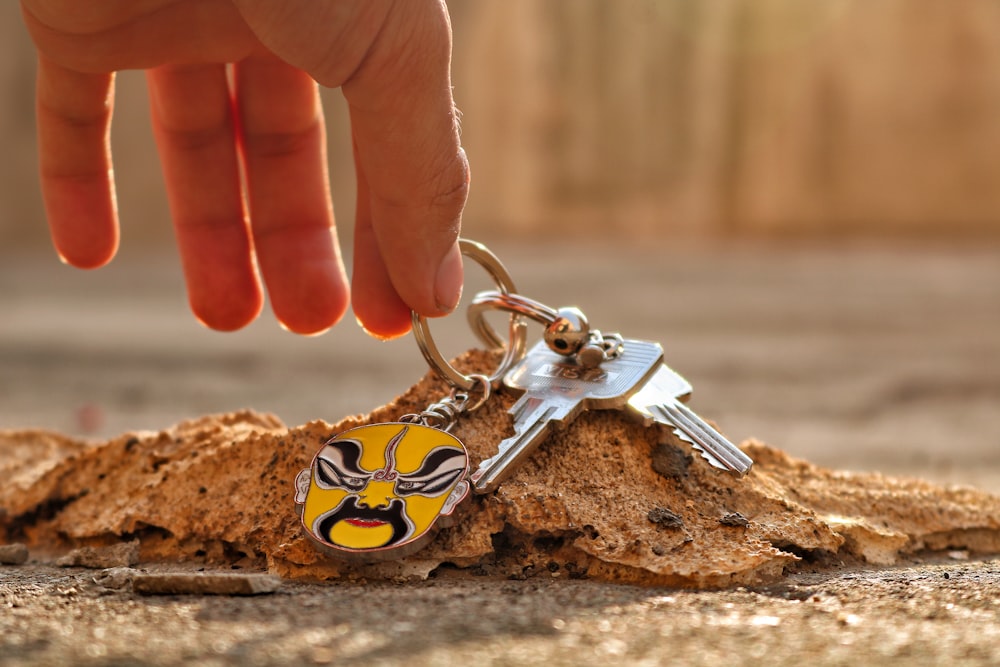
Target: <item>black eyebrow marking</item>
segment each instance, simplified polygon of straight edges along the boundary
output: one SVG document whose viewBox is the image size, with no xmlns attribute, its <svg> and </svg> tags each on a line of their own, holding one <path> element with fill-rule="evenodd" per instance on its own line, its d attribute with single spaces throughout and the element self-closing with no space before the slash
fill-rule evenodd
<svg viewBox="0 0 1000 667">
<path fill-rule="evenodd" d="M 428 453 L 417 470 L 407 475 L 408 478 L 427 476 L 439 469 L 443 464 L 450 461 L 455 458 L 465 456 L 464 452 L 458 448 L 450 447 L 438 447 Z"/>
<path fill-rule="evenodd" d="M 413 495 L 417 494 L 433 496 L 442 493 L 457 482 L 467 469 L 467 460 L 464 450 L 452 447 L 437 447 L 426 456 L 417 470 L 412 473 L 401 475 L 396 486 L 396 492 L 400 495 Z"/>
<path fill-rule="evenodd" d="M 354 439 L 329 441 L 318 454 L 316 469 L 317 480 L 329 487 L 344 487 L 344 476 L 368 477 L 369 473 L 360 467 L 360 460 L 362 453 L 362 444 Z"/>
</svg>

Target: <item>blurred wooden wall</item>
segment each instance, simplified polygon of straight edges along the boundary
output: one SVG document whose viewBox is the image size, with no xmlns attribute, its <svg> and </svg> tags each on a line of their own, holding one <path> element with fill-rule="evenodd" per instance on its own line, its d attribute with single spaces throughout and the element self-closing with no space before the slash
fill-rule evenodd
<svg viewBox="0 0 1000 667">
<path fill-rule="evenodd" d="M 599 238 L 603 235 L 898 235 L 1000 235 L 1000 0 L 494 0 L 450 0 L 455 36 L 455 90 L 473 170 L 473 188 L 466 221 L 466 230 Z M 13 2 L 0 5 L 0 32 L 11 33 L 0 68 L 4 104 L 0 112 L 0 130 L 7 150 L 0 171 L 0 241 L 35 236 L 40 214 L 34 175 L 30 89 L 32 56 Z M 127 236 L 167 240 L 166 212 L 145 114 L 144 88 L 138 76 L 123 76 L 115 128 L 116 155 Z M 333 187 L 342 226 L 353 216 L 353 176 L 343 108 L 335 91 L 328 91 Z"/>
<path fill-rule="evenodd" d="M 956 233 L 1000 232 L 1000 2 L 993 0 L 554 0 L 452 0 L 457 42 L 456 95 L 466 114 L 465 135 L 474 167 L 475 190 L 469 216 L 525 227 L 551 225 L 561 230 L 598 226 L 662 231 L 753 234 Z"/>
</svg>

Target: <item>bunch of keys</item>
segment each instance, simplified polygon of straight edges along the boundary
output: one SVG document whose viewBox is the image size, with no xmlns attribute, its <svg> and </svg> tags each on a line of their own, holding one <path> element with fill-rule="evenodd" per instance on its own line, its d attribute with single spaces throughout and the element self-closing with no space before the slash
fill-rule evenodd
<svg viewBox="0 0 1000 667">
<path fill-rule="evenodd" d="M 530 456 L 554 427 L 564 428 L 582 412 L 589 409 L 624 410 L 646 426 L 657 424 L 671 429 L 675 435 L 695 448 L 710 465 L 740 477 L 747 475 L 753 463 L 749 457 L 685 404 L 693 392 L 690 383 L 663 362 L 663 352 L 659 343 L 622 338 L 619 334 L 604 335 L 590 328 L 586 316 L 576 307 L 565 307 L 557 310 L 517 294 L 489 291 L 478 293 L 469 308 L 470 325 L 483 342 L 492 346 L 503 344 L 484 318 L 486 311 L 497 309 L 525 316 L 545 324 L 544 337 L 503 377 L 504 386 L 521 396 L 509 410 L 514 419 L 514 435 L 500 442 L 498 454 L 483 461 L 472 477 L 474 490 L 479 494 L 494 491 L 519 462 Z"/>
<path fill-rule="evenodd" d="M 456 370 L 437 350 L 425 318 L 414 314 L 414 335 L 426 360 L 453 388 L 450 394 L 418 414 L 403 415 L 399 421 L 361 426 L 329 438 L 295 480 L 295 501 L 305 534 L 325 552 L 346 559 L 373 561 L 404 557 L 423 547 L 439 529 L 452 524 L 456 508 L 472 493 L 491 494 L 542 442 L 554 427 L 564 427 L 586 409 L 625 410 L 645 425 L 662 424 L 699 450 L 708 463 L 742 477 L 749 471 L 753 461 L 685 405 L 692 386 L 664 363 L 661 345 L 591 330 L 583 313 L 574 307 L 554 309 L 518 294 L 507 270 L 484 245 L 462 239 L 462 254 L 475 260 L 490 273 L 498 289 L 479 293 L 469 307 L 469 324 L 484 343 L 506 351 L 494 375 L 466 375 Z M 474 473 L 464 444 L 449 432 L 458 418 L 484 404 L 499 384 L 520 396 L 509 411 L 514 419 L 514 435 L 499 443 L 497 454 L 482 461 Z M 509 338 L 505 344 L 484 318 L 491 309 L 510 312 Z M 526 352 L 525 317 L 545 324 L 543 340 Z"/>
</svg>

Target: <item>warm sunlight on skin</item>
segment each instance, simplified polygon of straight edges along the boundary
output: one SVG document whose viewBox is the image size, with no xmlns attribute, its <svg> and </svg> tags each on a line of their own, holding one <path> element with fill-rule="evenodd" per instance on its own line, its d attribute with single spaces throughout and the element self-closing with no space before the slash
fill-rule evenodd
<svg viewBox="0 0 1000 667">
<path fill-rule="evenodd" d="M 365 330 L 377 337 L 395 337 L 408 331 L 411 309 L 429 317 L 449 313 L 457 304 L 463 279 L 457 241 L 469 180 L 468 163 L 460 146 L 450 78 L 451 36 L 448 12 L 442 0 L 416 0 L 400 3 L 359 0 L 296 0 L 277 4 L 263 0 L 105 0 L 22 0 L 23 17 L 38 51 L 37 118 L 42 189 L 54 244 L 62 261 L 83 268 L 98 268 L 112 259 L 119 245 L 118 218 L 109 137 L 114 101 L 114 72 L 124 69 L 146 70 L 153 126 L 193 312 L 204 325 L 221 330 L 238 329 L 253 320 L 262 309 L 265 287 L 277 320 L 288 330 L 303 334 L 321 333 L 340 320 L 353 296 L 355 311 Z M 358 185 L 353 286 L 349 286 L 336 237 L 327 170 L 325 126 L 316 83 L 341 89 L 348 103 Z"/>
</svg>

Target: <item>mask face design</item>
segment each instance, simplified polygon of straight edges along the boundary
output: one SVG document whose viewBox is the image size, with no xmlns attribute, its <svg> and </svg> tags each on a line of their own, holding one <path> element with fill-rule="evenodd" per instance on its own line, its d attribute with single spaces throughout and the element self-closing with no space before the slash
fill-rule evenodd
<svg viewBox="0 0 1000 667">
<path fill-rule="evenodd" d="M 342 556 L 357 555 L 367 560 L 403 556 L 418 548 L 433 535 L 433 529 L 439 517 L 447 517 L 468 494 L 469 459 L 463 444 L 455 437 L 438 429 L 418 424 L 386 423 L 359 427 L 337 435 L 326 443 L 314 457 L 311 467 L 301 471 L 296 479 L 296 500 L 307 535 L 329 551 Z"/>
</svg>

